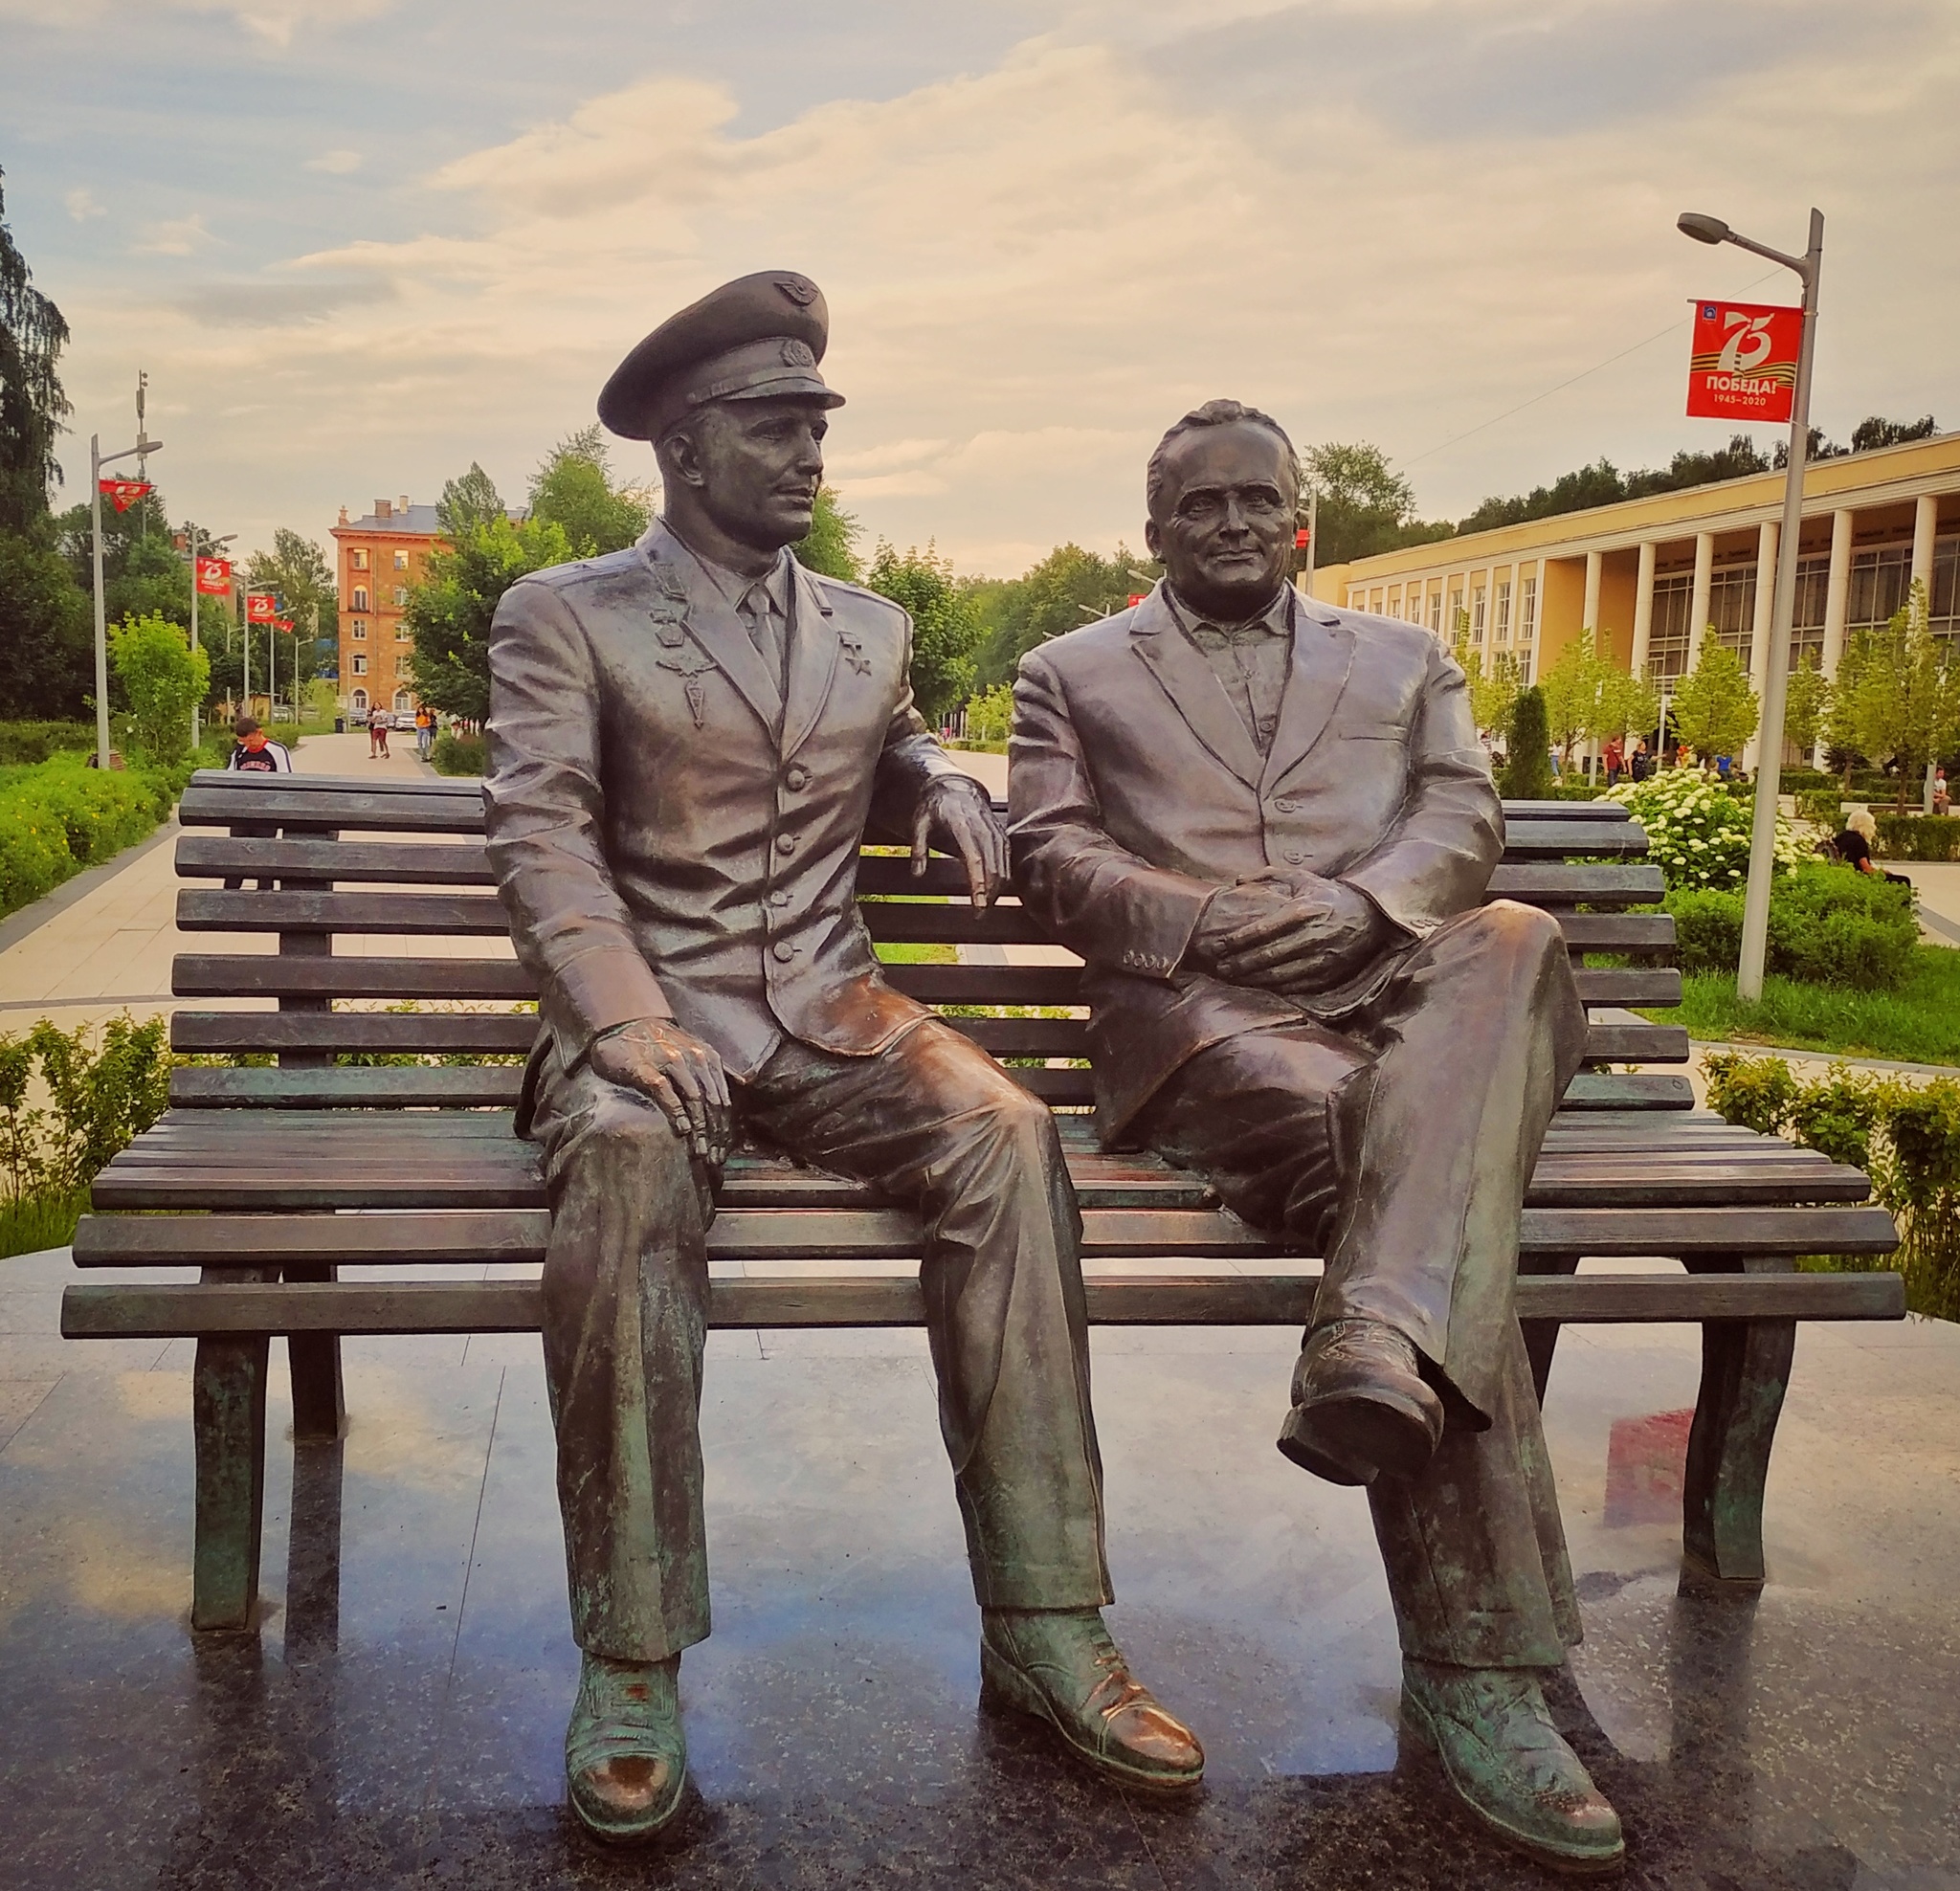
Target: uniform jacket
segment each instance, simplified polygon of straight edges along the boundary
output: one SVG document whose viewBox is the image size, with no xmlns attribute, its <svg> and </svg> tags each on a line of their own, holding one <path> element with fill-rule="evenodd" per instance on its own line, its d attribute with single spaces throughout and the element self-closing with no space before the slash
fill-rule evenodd
<svg viewBox="0 0 1960 1891">
<path fill-rule="evenodd" d="M 492 625 L 487 841 L 519 958 L 540 980 L 542 1020 L 567 1065 L 585 1056 L 596 1034 L 635 1019 L 669 1016 L 715 1048 L 734 1076 L 752 1075 L 785 1034 L 842 1055 L 873 1055 L 925 1012 L 885 985 L 854 901 L 858 851 L 868 820 L 903 834 L 923 789 L 943 774 L 968 783 L 926 732 L 909 689 L 912 627 L 902 609 L 865 590 L 793 567 L 786 699 L 722 590 L 677 537 L 657 523 L 634 548 L 532 574 L 506 591 Z"/>
<path fill-rule="evenodd" d="M 1296 601 L 1292 663 L 1269 756 L 1262 755 L 1204 656 L 1182 633 L 1159 585 L 1140 605 L 1028 652 L 1017 681 L 1009 776 L 1014 878 L 1024 902 L 1057 938 L 1085 960 L 1100 1132 L 1113 1142 L 1166 1079 L 1195 1052 L 1243 1031 L 1315 1015 L 1334 1021 L 1355 1011 L 1387 982 L 1403 952 L 1446 919 L 1479 905 L 1503 845 L 1502 812 L 1469 710 L 1465 677 L 1430 633 L 1413 624 Z M 1205 901 L 1223 884 L 1289 868 L 1342 880 L 1365 894 L 1398 928 L 1394 942 L 1344 986 L 1303 1002 L 1213 979 L 1183 963 Z"/>
</svg>

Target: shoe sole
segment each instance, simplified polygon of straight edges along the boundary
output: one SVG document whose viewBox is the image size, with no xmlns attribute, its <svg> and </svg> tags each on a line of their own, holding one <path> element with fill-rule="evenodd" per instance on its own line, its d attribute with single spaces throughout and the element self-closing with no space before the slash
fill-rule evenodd
<svg viewBox="0 0 1960 1891">
<path fill-rule="evenodd" d="M 1149 1793 L 1169 1797 L 1192 1795 L 1202 1785 L 1202 1773 L 1187 1779 L 1173 1779 L 1140 1769 L 1083 1746 L 1057 1717 L 1042 1692 L 1013 1666 L 983 1642 L 981 1649 L 981 1678 L 980 1700 L 983 1706 L 1010 1710 L 1041 1721 L 1053 1730 L 1070 1756 L 1099 1775 Z"/>
<path fill-rule="evenodd" d="M 1432 1727 L 1426 1710 L 1405 1690 L 1401 1702 L 1402 1722 L 1420 1746 L 1436 1759 L 1459 1801 L 1495 1837 L 1516 1852 L 1551 1870 L 1572 1877 L 1603 1878 L 1620 1874 L 1627 1858 L 1623 1838 L 1611 1854 L 1564 1851 L 1513 1826 L 1477 1803 L 1465 1791 L 1451 1769 L 1445 1748 Z"/>
<path fill-rule="evenodd" d="M 1293 1407 L 1282 1430 L 1280 1450 L 1307 1468 L 1327 1476 L 1309 1457 L 1346 1472 L 1349 1481 L 1371 1482 L 1376 1474 L 1404 1479 L 1419 1476 L 1430 1464 L 1440 1437 L 1430 1414 L 1414 1404 L 1373 1393 L 1344 1391 Z"/>
<path fill-rule="evenodd" d="M 671 1825 L 680 1811 L 687 1795 L 688 1776 L 683 1772 L 678 1789 L 670 1800 L 649 1820 L 612 1828 L 597 1822 L 587 1813 L 568 1783 L 567 1803 L 578 1827 L 588 1837 L 608 1848 L 626 1849 L 653 1842 Z"/>
</svg>

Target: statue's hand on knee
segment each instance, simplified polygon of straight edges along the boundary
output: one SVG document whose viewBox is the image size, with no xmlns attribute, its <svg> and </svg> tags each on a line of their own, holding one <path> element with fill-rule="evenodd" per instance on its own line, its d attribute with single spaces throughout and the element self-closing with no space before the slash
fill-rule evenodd
<svg viewBox="0 0 1960 1891">
<path fill-rule="evenodd" d="M 1217 976 L 1229 982 L 1290 994 L 1328 990 L 1352 975 L 1383 947 L 1392 930 L 1390 923 L 1368 897 L 1340 881 L 1303 876 L 1306 881 L 1291 899 L 1210 943 L 1210 951 Z"/>
<path fill-rule="evenodd" d="M 718 1168 L 725 1160 L 731 1141 L 731 1102 L 725 1071 L 716 1051 L 667 1018 L 641 1019 L 597 1039 L 590 1053 L 590 1068 L 602 1079 L 644 1094 L 663 1112 L 673 1128 L 698 1157 Z"/>
</svg>

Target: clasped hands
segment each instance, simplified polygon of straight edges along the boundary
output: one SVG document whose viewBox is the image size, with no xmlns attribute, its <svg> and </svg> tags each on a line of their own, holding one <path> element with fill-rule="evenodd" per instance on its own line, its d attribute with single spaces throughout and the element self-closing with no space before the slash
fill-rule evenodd
<svg viewBox="0 0 1960 1891">
<path fill-rule="evenodd" d="M 1225 982 L 1296 995 L 1324 991 L 1342 984 L 1378 951 L 1389 936 L 1390 923 L 1372 901 L 1348 884 L 1310 874 L 1268 873 L 1247 878 L 1214 894 L 1203 908 L 1189 949 L 1197 963 Z"/>
<path fill-rule="evenodd" d="M 644 1095 L 662 1111 L 676 1133 L 699 1159 L 719 1169 L 732 1143 L 732 1102 L 725 1070 L 714 1049 L 669 1018 L 647 1018 L 629 1023 L 597 1038 L 590 1052 L 590 1065 L 597 1076 Z M 962 858 L 975 905 L 990 906 L 1006 876 L 1006 837 L 986 797 L 963 780 L 931 782 L 920 797 L 914 823 L 911 860 L 914 877 L 923 875 L 934 838 Z"/>
</svg>

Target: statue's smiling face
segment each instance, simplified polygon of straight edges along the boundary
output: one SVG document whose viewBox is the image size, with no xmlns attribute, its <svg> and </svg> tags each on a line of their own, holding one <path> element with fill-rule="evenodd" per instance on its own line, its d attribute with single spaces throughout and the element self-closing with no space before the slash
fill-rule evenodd
<svg viewBox="0 0 1960 1891">
<path fill-rule="evenodd" d="M 1269 428 L 1246 420 L 1193 428 L 1171 440 L 1164 455 L 1163 478 L 1145 534 L 1149 548 L 1164 563 L 1171 588 L 1193 609 L 1228 622 L 1249 617 L 1273 597 L 1286 578 L 1293 545 L 1298 494 L 1294 470 L 1285 446 Z"/>
</svg>

